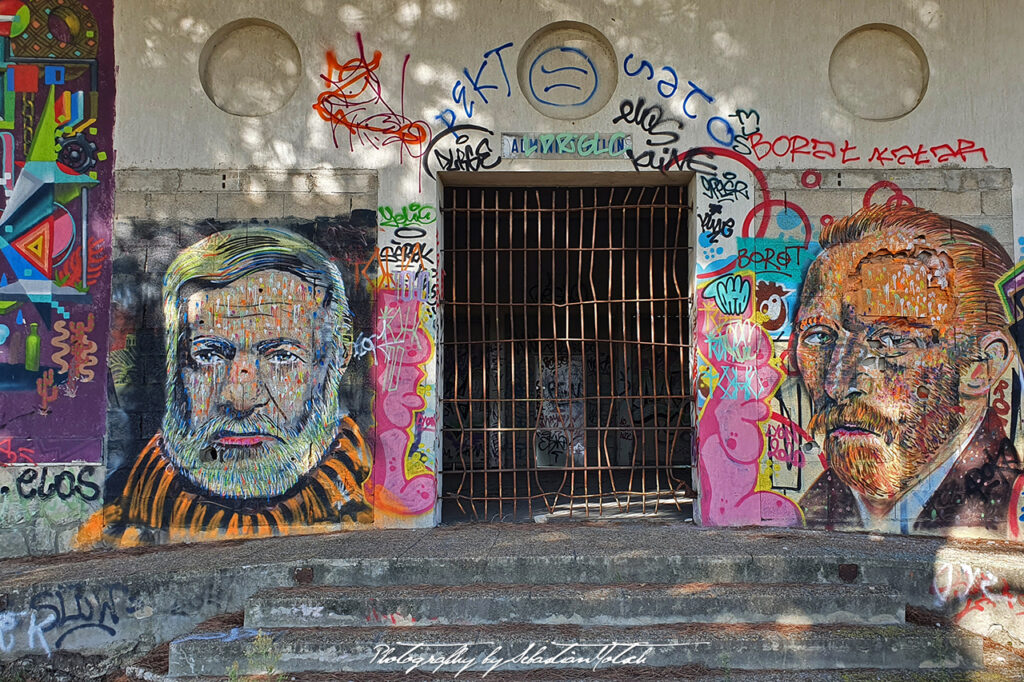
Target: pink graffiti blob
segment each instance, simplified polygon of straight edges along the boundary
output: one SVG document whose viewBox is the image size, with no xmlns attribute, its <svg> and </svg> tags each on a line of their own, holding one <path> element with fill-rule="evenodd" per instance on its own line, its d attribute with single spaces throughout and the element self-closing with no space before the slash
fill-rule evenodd
<svg viewBox="0 0 1024 682">
<path fill-rule="evenodd" d="M 784 496 L 773 492 L 756 490 L 761 456 L 766 446 L 764 426 L 772 417 L 770 401 L 784 375 L 772 362 L 773 348 L 771 339 L 763 328 L 750 321 L 734 319 L 719 327 L 717 337 L 723 342 L 707 356 L 719 379 L 716 385 L 712 386 L 701 417 L 699 432 L 701 517 L 705 525 L 754 525 L 793 526 L 802 524 L 802 513 L 796 504 Z"/>
<path fill-rule="evenodd" d="M 405 461 L 411 446 L 415 413 L 424 409 L 426 400 L 417 392 L 426 374 L 423 367 L 433 355 L 433 344 L 430 336 L 420 323 L 420 301 L 400 301 L 395 291 L 378 291 L 378 309 L 373 374 L 376 393 L 374 409 L 376 445 L 371 480 L 364 486 L 374 509 L 404 516 L 414 516 L 432 510 L 436 496 L 436 479 L 431 472 L 406 478 Z"/>
</svg>

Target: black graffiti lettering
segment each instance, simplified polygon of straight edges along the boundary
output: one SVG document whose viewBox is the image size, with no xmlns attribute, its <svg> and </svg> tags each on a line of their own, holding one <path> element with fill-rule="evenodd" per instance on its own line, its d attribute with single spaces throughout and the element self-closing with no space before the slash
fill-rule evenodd
<svg viewBox="0 0 1024 682">
<path fill-rule="evenodd" d="M 709 148 L 694 148 L 687 151 L 676 159 L 676 163 L 679 168 L 700 174 L 713 174 L 718 171 L 718 166 L 710 161 L 699 157 L 703 157 L 714 158 L 715 154 L 713 150 Z"/>
<path fill-rule="evenodd" d="M 655 169 L 664 172 L 672 170 L 685 170 L 699 174 L 714 174 L 718 169 L 717 165 L 701 157 L 713 158 L 715 154 L 712 150 L 705 148 L 697 148 L 681 152 L 675 148 L 664 148 L 660 160 L 652 149 L 635 155 L 632 149 L 625 150 L 627 158 L 633 163 L 634 169 L 639 170 L 643 168 Z"/>
<path fill-rule="evenodd" d="M 486 165 L 493 153 L 488 140 L 480 140 L 475 148 L 468 144 L 454 148 L 445 153 L 439 150 L 434 151 L 435 157 L 442 170 L 471 171 L 477 171 L 481 169 L 491 168 L 497 164 Z"/>
<path fill-rule="evenodd" d="M 626 153 L 636 170 L 640 170 L 644 168 L 655 168 L 654 157 L 654 152 L 650 150 L 644 152 L 638 155 L 630 148 Z"/>
<path fill-rule="evenodd" d="M 648 150 L 636 155 L 632 149 L 626 149 L 626 155 L 633 164 L 635 170 L 647 168 L 664 172 L 672 170 L 693 170 L 690 166 L 690 160 L 683 155 L 676 149 L 664 148 L 660 157 L 652 150 Z"/>
<path fill-rule="evenodd" d="M 82 467 L 77 475 L 69 470 L 63 470 L 51 476 L 50 468 L 45 466 L 38 469 L 34 468 L 29 468 L 20 473 L 16 480 L 16 485 L 19 496 L 23 499 L 32 499 L 37 497 L 41 500 L 47 500 L 55 496 L 61 500 L 67 500 L 73 497 L 78 497 L 85 501 L 94 501 L 100 497 L 100 487 L 89 479 L 96 469 L 92 466 Z"/>
<path fill-rule="evenodd" d="M 734 142 L 732 149 L 743 155 L 749 155 L 753 153 L 753 148 L 747 137 L 760 133 L 760 116 L 758 111 L 754 110 L 744 110 L 740 109 L 734 113 L 729 115 L 729 118 L 735 118 L 737 121 Z"/>
<path fill-rule="evenodd" d="M 734 201 L 739 197 L 749 198 L 748 183 L 738 179 L 736 174 L 732 172 L 724 172 L 721 178 L 713 175 L 702 175 L 700 179 L 703 193 L 708 198 L 718 201 Z"/>
<path fill-rule="evenodd" d="M 391 246 L 384 246 L 379 249 L 379 256 L 384 263 L 394 264 L 417 265 L 429 268 L 435 264 L 433 247 L 426 247 L 421 243 L 403 243 L 392 239 Z"/>
<path fill-rule="evenodd" d="M 425 238 L 427 235 L 427 231 L 424 227 L 410 225 L 397 228 L 394 232 L 396 238 L 404 240 L 416 240 Z"/>
<path fill-rule="evenodd" d="M 29 486 L 39 477 L 39 472 L 35 469 L 25 469 L 17 478 L 16 482 L 19 495 L 24 499 L 30 499 L 36 496 L 37 492 L 34 488 L 24 486 Z"/>
<path fill-rule="evenodd" d="M 93 501 L 99 499 L 101 492 L 100 486 L 87 478 L 92 475 L 95 469 L 90 465 L 79 470 L 77 478 L 77 482 L 78 486 L 77 491 L 81 498 L 86 501 Z"/>
<path fill-rule="evenodd" d="M 719 237 L 723 237 L 727 238 L 733 236 L 734 218 L 723 219 L 719 217 L 723 207 L 719 204 L 710 204 L 708 212 L 698 216 L 701 226 L 702 232 L 707 233 L 709 243 L 717 243 Z"/>
<path fill-rule="evenodd" d="M 423 157 L 424 169 L 430 178 L 435 178 L 434 170 L 431 166 L 431 160 L 442 170 L 452 170 L 475 171 L 492 169 L 500 164 L 502 158 L 494 155 L 490 138 L 494 135 L 493 131 L 479 126 L 465 124 L 449 128 L 433 138 Z M 475 133 L 484 137 L 474 143 L 471 138 Z M 451 146 L 437 147 L 443 143 Z M 450 138 L 449 142 L 444 142 Z"/>
<path fill-rule="evenodd" d="M 635 101 L 627 99 L 620 102 L 619 115 L 612 119 L 613 123 L 623 122 L 636 125 L 648 134 L 647 146 L 657 147 L 675 144 L 680 138 L 680 134 L 674 130 L 682 130 L 684 125 L 681 120 L 665 117 L 664 111 L 660 105 L 654 104 L 645 107 L 645 99 L 641 97 Z M 670 129 L 663 129 L 663 124 Z"/>
<path fill-rule="evenodd" d="M 86 629 L 97 629 L 111 636 L 115 636 L 117 632 L 116 628 L 122 616 L 134 614 L 139 606 L 128 594 L 123 585 L 113 585 L 95 592 L 83 586 L 61 590 L 46 591 L 35 594 L 30 600 L 30 608 L 36 611 L 38 622 L 48 622 L 41 629 L 45 632 L 54 632 L 59 634 L 54 643 L 56 648 L 61 648 L 66 638 L 75 632 Z M 44 613 L 52 614 L 53 618 L 47 618 Z"/>
<path fill-rule="evenodd" d="M 68 499 L 74 493 L 76 486 L 76 481 L 73 473 L 65 470 L 61 472 L 55 477 L 54 482 L 48 491 L 51 496 L 55 490 L 60 499 Z"/>
</svg>

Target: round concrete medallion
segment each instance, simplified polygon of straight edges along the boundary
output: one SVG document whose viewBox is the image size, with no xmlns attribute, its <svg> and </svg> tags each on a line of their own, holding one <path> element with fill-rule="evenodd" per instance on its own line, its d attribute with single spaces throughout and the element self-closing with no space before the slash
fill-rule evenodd
<svg viewBox="0 0 1024 682">
<path fill-rule="evenodd" d="M 929 68 L 926 55 L 916 40 L 907 32 L 897 27 L 885 24 L 868 24 L 851 31 L 838 42 L 832 53 L 829 64 L 829 79 L 833 93 L 843 108 L 862 119 L 881 121 L 896 119 L 910 113 L 923 100 L 929 77 Z"/>
<path fill-rule="evenodd" d="M 297 88 L 302 74 L 300 53 L 293 40 L 280 26 L 261 19 L 250 18 L 234 21 L 222 27 L 207 41 L 200 55 L 199 76 L 205 93 L 218 108 L 230 114 L 254 117 L 266 115 L 282 108 L 289 100 Z"/>
<path fill-rule="evenodd" d="M 548 117 L 563 120 L 578 120 L 594 114 L 601 110 L 611 97 L 617 84 L 617 60 L 613 47 L 604 35 L 593 27 L 577 22 L 556 22 L 539 29 L 524 44 L 517 61 L 517 76 L 520 88 L 527 100 L 538 111 Z"/>
</svg>

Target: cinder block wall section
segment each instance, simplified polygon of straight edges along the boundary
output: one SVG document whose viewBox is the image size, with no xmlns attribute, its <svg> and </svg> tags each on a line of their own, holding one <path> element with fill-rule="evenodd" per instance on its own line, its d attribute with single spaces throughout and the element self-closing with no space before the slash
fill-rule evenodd
<svg viewBox="0 0 1024 682">
<path fill-rule="evenodd" d="M 868 198 L 868 203 L 897 203 L 893 196 L 895 187 L 914 205 L 983 229 L 991 234 L 1013 255 L 1016 246 L 1013 234 L 1012 181 L 1010 169 L 988 168 L 967 169 L 953 168 L 949 169 L 906 169 L 872 170 L 863 169 L 767 170 L 765 176 L 773 197 L 791 201 L 806 213 L 814 231 L 819 230 L 825 215 L 835 219 L 847 216 L 864 206 L 866 195 L 872 187 L 876 188 Z M 762 198 L 758 188 L 758 202 Z M 878 183 L 891 183 L 891 187 Z"/>
<path fill-rule="evenodd" d="M 315 219 L 349 214 L 353 211 L 368 210 L 375 213 L 377 206 L 377 172 L 344 169 L 288 170 L 233 170 L 187 169 L 173 170 L 121 169 L 115 172 L 116 190 L 115 215 L 118 220 L 175 220 L 183 224 L 214 220 L 225 221 L 270 221 L 276 218 Z"/>
</svg>

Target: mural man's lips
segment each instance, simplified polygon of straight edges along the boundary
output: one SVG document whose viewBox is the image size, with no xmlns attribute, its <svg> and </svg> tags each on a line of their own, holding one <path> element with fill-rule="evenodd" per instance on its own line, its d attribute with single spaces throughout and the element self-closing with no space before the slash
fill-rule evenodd
<svg viewBox="0 0 1024 682">
<path fill-rule="evenodd" d="M 863 426 L 855 424 L 843 424 L 829 431 L 827 436 L 846 437 L 858 437 L 871 436 L 880 437 L 880 434 Z"/>
<path fill-rule="evenodd" d="M 216 444 L 229 447 L 252 447 L 267 442 L 278 440 L 277 438 L 268 434 L 260 433 L 247 433 L 219 432 L 215 440 Z"/>
</svg>

